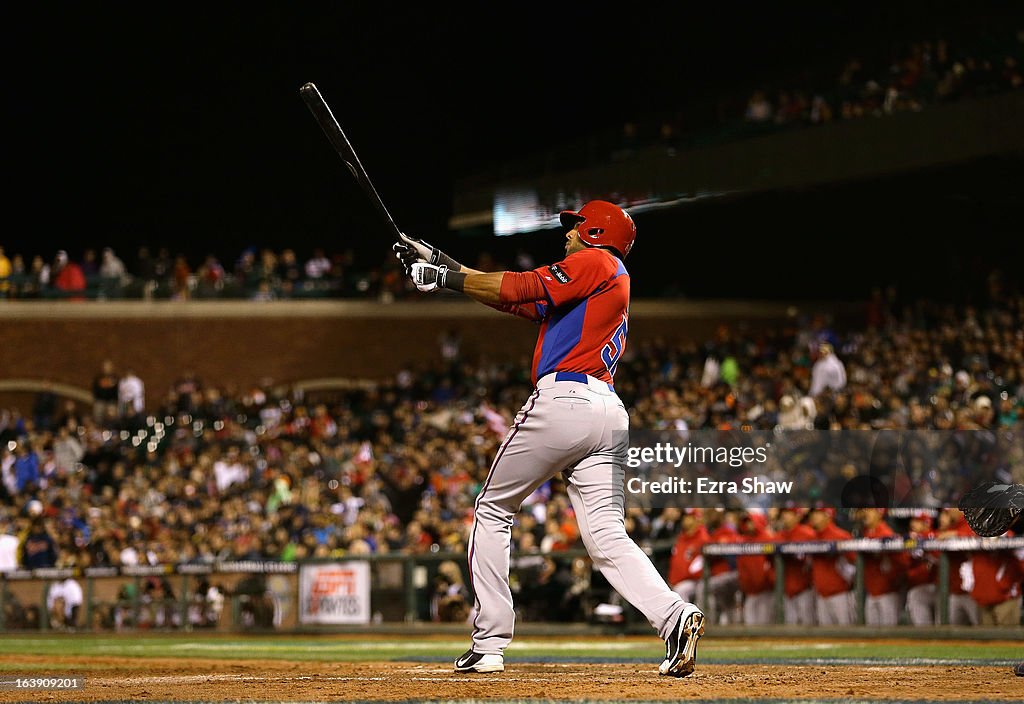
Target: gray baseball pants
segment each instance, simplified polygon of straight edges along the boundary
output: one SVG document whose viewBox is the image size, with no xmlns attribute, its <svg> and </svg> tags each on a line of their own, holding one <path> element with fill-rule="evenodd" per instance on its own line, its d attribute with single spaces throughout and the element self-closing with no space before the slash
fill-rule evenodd
<svg viewBox="0 0 1024 704">
<path fill-rule="evenodd" d="M 509 577 L 512 518 L 525 499 L 540 485 L 560 472 L 565 472 L 568 492 L 584 544 L 595 564 L 615 590 L 641 612 L 664 639 L 688 603 L 671 590 L 648 557 L 626 533 L 624 522 L 624 465 L 628 444 L 628 415 L 620 399 L 604 381 L 578 374 L 586 382 L 568 380 L 565 372 L 544 376 L 516 418 L 500 447 L 487 478 L 477 498 L 469 546 L 469 565 L 477 605 L 472 648 L 478 653 L 502 653 L 512 640 L 515 618 Z"/>
</svg>

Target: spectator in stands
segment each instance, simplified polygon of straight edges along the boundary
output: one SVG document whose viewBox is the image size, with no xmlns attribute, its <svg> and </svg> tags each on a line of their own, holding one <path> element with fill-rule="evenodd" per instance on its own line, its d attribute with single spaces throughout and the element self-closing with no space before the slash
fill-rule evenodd
<svg viewBox="0 0 1024 704">
<path fill-rule="evenodd" d="M 812 580 L 811 559 L 803 554 L 787 554 L 783 556 L 784 578 L 784 601 L 785 623 L 797 625 L 814 625 L 816 621 L 815 589 Z M 817 540 L 816 531 L 804 522 L 808 511 L 804 509 L 788 506 L 780 511 L 781 530 L 776 533 L 775 539 L 781 542 L 792 543 L 808 542 Z"/>
<path fill-rule="evenodd" d="M 278 269 L 279 259 L 272 249 L 268 248 L 263 248 L 260 253 L 260 257 L 255 266 L 255 272 L 258 279 L 274 283 L 278 282 Z"/>
<path fill-rule="evenodd" d="M 260 280 L 254 293 L 251 295 L 250 300 L 258 302 L 266 302 L 276 300 L 278 297 L 274 290 L 270 281 L 268 280 Z"/>
<path fill-rule="evenodd" d="M 242 460 L 238 446 L 230 446 L 225 457 L 213 463 L 213 472 L 215 480 L 216 489 L 219 495 L 225 495 L 232 485 L 245 483 L 249 477 L 249 471 Z"/>
<path fill-rule="evenodd" d="M 900 597 L 906 570 L 909 565 L 907 552 L 890 552 L 869 553 L 863 554 L 864 574 L 864 583 L 867 596 L 865 600 L 865 620 L 868 625 L 883 626 L 895 626 L 899 623 Z M 883 540 L 894 538 L 896 534 L 884 519 L 885 509 L 871 507 L 858 509 L 858 518 L 862 526 L 861 537 L 870 539 Z"/>
<path fill-rule="evenodd" d="M 86 248 L 83 253 L 80 268 L 87 281 L 91 280 L 99 274 L 99 263 L 98 263 L 95 249 L 91 248 Z"/>
<path fill-rule="evenodd" d="M 0 500 L 6 504 L 13 504 L 13 497 L 18 496 L 14 464 L 17 456 L 10 450 L 10 443 L 16 443 L 14 433 L 6 431 L 0 434 Z M 0 416 L 0 421 L 4 420 Z"/>
<path fill-rule="evenodd" d="M 57 403 L 57 397 L 53 390 L 52 383 L 48 380 L 43 382 L 43 387 L 36 395 L 33 404 L 32 415 L 35 426 L 37 430 L 48 431 L 52 429 Z"/>
<path fill-rule="evenodd" d="M 122 417 L 143 412 L 145 407 L 145 386 L 143 381 L 138 377 L 133 368 L 128 367 L 118 382 L 118 399 L 119 413 Z"/>
<path fill-rule="evenodd" d="M 171 271 L 171 275 L 173 284 L 172 300 L 188 300 L 191 296 L 191 288 L 192 272 L 186 257 L 182 254 L 178 254 L 175 258 Z"/>
<path fill-rule="evenodd" d="M 739 588 L 743 595 L 743 623 L 747 625 L 767 625 L 774 622 L 774 605 L 775 573 L 773 560 L 769 555 L 761 554 L 743 555 L 736 557 Z M 775 538 L 768 525 L 767 519 L 763 512 L 758 510 L 748 510 L 742 514 L 739 524 L 739 531 L 742 542 L 755 543 L 772 543 Z"/>
<path fill-rule="evenodd" d="M 39 457 L 29 440 L 25 439 L 17 443 L 12 471 L 15 481 L 15 490 L 18 496 L 32 495 L 38 487 L 40 478 L 40 464 Z"/>
<path fill-rule="evenodd" d="M 10 258 L 11 266 L 11 270 L 8 290 L 7 295 L 11 297 L 24 297 L 24 290 L 29 278 L 27 273 L 24 259 L 21 254 L 16 253 Z M 4 297 L 1 293 L 0 297 Z"/>
<path fill-rule="evenodd" d="M 937 553 L 919 548 L 915 548 L 910 552 L 907 573 L 906 607 L 911 624 L 915 626 L 931 625 L 937 623 L 936 604 L 936 586 L 938 557 Z M 921 510 L 914 513 L 910 519 L 907 537 L 920 541 L 933 539 L 936 535 L 932 529 L 932 514 L 926 510 Z"/>
<path fill-rule="evenodd" d="M 766 95 L 764 90 L 755 90 L 748 100 L 745 114 L 745 118 L 748 122 L 757 123 L 765 123 L 772 120 L 773 112 L 773 108 Z"/>
<path fill-rule="evenodd" d="M 465 584 L 461 569 L 457 563 L 452 561 L 444 561 L 439 565 L 430 607 L 432 620 L 442 622 L 465 622 L 470 614 L 470 596 L 469 591 Z"/>
<path fill-rule="evenodd" d="M 784 394 L 779 401 L 778 423 L 777 428 L 785 430 L 808 430 L 813 428 L 816 410 L 813 398 L 802 396 L 798 400 L 791 394 Z"/>
<path fill-rule="evenodd" d="M 216 256 L 212 254 L 208 254 L 199 268 L 196 273 L 198 284 L 205 294 L 209 294 L 221 290 L 226 276 L 224 268 Z"/>
<path fill-rule="evenodd" d="M 99 275 L 103 278 L 115 282 L 119 285 L 123 285 L 127 279 L 128 273 L 123 261 L 118 257 L 112 248 L 107 247 L 103 249 L 101 262 L 99 268 Z"/>
<path fill-rule="evenodd" d="M 78 264 L 70 260 L 65 250 L 59 250 L 56 255 L 52 271 L 53 287 L 65 293 L 75 293 L 84 291 L 87 284 L 85 274 Z M 84 300 L 83 296 L 69 296 L 69 300 L 79 301 Z"/>
<path fill-rule="evenodd" d="M 677 506 L 668 506 L 663 509 L 659 515 L 652 520 L 651 525 L 650 533 L 648 537 L 651 541 L 658 541 L 676 537 L 681 529 L 682 512 Z"/>
<path fill-rule="evenodd" d="M 50 628 L 59 631 L 72 631 L 76 629 L 79 623 L 79 613 L 84 601 L 82 586 L 73 577 L 68 577 L 50 584 L 46 597 L 46 603 L 50 621 Z M 63 567 L 73 567 L 73 561 L 64 562 Z"/>
<path fill-rule="evenodd" d="M 48 520 L 44 519 L 41 507 L 38 512 L 30 512 L 29 525 L 21 539 L 19 550 L 19 564 L 25 569 L 32 569 L 54 567 L 58 559 L 58 542 Z"/>
<path fill-rule="evenodd" d="M 692 603 L 703 602 L 703 589 L 701 581 L 703 577 L 704 561 L 702 548 L 709 540 L 708 533 L 703 523 L 703 510 L 699 508 L 688 508 L 683 511 L 682 528 L 672 549 L 669 568 L 668 581 L 672 588 L 685 600 Z"/>
<path fill-rule="evenodd" d="M 157 277 L 156 272 L 156 264 L 149 247 L 144 245 L 138 247 L 132 270 L 135 275 L 144 282 L 149 282 L 156 281 Z"/>
<path fill-rule="evenodd" d="M 46 290 L 50 287 L 52 278 L 52 267 L 44 260 L 42 256 L 37 255 L 33 257 L 30 267 L 28 282 L 22 287 L 22 295 L 27 298 L 38 298 L 42 292 Z"/>
<path fill-rule="evenodd" d="M 1003 88 L 1010 90 L 1021 88 L 1024 84 L 1024 76 L 1019 67 L 1018 59 L 1012 55 L 1007 55 L 1003 57 L 1002 69 L 1000 74 Z"/>
<path fill-rule="evenodd" d="M 822 95 L 818 94 L 812 98 L 808 119 L 811 124 L 822 124 L 830 122 L 833 118 L 833 112 L 831 107 L 826 99 Z"/>
<path fill-rule="evenodd" d="M 851 587 L 856 567 L 852 564 L 856 557 L 850 553 L 814 553 L 812 557 L 812 579 L 816 593 L 817 620 L 820 625 L 851 625 L 854 621 L 854 598 Z M 851 539 L 851 534 L 834 524 L 835 509 L 816 507 L 809 512 L 808 522 L 819 541 L 838 541 Z"/>
<path fill-rule="evenodd" d="M 3 246 L 0 244 L 0 298 L 6 297 L 10 291 L 10 278 L 12 274 L 12 265 L 11 261 L 5 254 Z"/>
<path fill-rule="evenodd" d="M 311 258 L 306 263 L 304 268 L 306 277 L 312 280 L 319 280 L 324 278 L 331 269 L 331 261 L 326 257 L 324 249 L 320 248 L 316 248 Z"/>
<path fill-rule="evenodd" d="M 18 562 L 19 539 L 15 534 L 16 526 L 6 513 L 0 513 L 0 572 L 5 572 L 19 568 Z"/>
<path fill-rule="evenodd" d="M 991 397 L 980 393 L 973 401 L 974 414 L 973 421 L 982 429 L 991 429 L 995 418 Z"/>
<path fill-rule="evenodd" d="M 283 283 L 289 283 L 293 285 L 299 282 L 303 277 L 303 271 L 299 264 L 294 250 L 290 248 L 286 248 L 281 253 L 277 268 L 276 277 Z"/>
<path fill-rule="evenodd" d="M 818 347 L 818 357 L 812 368 L 811 384 L 809 392 L 810 397 L 816 397 L 828 389 L 837 392 L 843 390 L 847 383 L 846 367 L 834 352 L 833 347 L 830 343 L 825 342 Z"/>
<path fill-rule="evenodd" d="M 93 400 L 93 420 L 100 421 L 112 417 L 116 417 L 118 413 L 118 395 L 120 379 L 116 373 L 112 360 L 107 359 L 102 362 L 100 371 L 94 378 L 92 386 Z"/>
<path fill-rule="evenodd" d="M 57 432 L 57 437 L 53 440 L 52 453 L 54 464 L 58 472 L 68 473 L 75 470 L 76 465 L 84 458 L 85 450 L 77 435 L 73 435 L 68 425 L 61 425 Z"/>
</svg>

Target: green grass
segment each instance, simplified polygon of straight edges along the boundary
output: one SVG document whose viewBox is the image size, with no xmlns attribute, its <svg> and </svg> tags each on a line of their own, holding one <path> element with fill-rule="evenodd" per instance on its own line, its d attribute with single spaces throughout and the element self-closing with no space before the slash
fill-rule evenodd
<svg viewBox="0 0 1024 704">
<path fill-rule="evenodd" d="M 0 656 L 101 656 L 167 658 L 264 659 L 308 661 L 365 661 L 388 660 L 445 661 L 462 653 L 468 644 L 466 638 L 436 638 L 396 637 L 391 639 L 325 636 L 263 636 L 248 638 L 240 636 L 152 635 L 6 635 L 0 642 Z M 879 643 L 868 641 L 848 641 L 707 639 L 699 646 L 702 663 L 728 662 L 791 663 L 806 661 L 872 663 L 947 661 L 968 665 L 1008 662 L 1020 657 L 1020 649 L 1003 643 L 926 641 Z M 514 641 L 506 653 L 508 658 L 526 662 L 531 659 L 566 661 L 646 662 L 661 658 L 664 647 L 658 639 L 615 638 L 576 640 L 570 638 L 558 640 L 522 637 Z M 24 669 L 23 664 L 12 667 L 0 661 L 0 670 Z"/>
</svg>

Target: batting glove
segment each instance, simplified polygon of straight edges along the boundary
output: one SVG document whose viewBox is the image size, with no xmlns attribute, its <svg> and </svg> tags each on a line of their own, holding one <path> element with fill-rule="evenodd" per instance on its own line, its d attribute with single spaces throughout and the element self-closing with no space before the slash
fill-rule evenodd
<svg viewBox="0 0 1024 704">
<path fill-rule="evenodd" d="M 402 245 L 414 251 L 419 260 L 436 265 L 445 265 L 451 270 L 457 272 L 462 270 L 462 265 L 439 249 L 421 239 L 409 237 L 403 233 L 399 233 L 400 239 L 396 245 Z M 399 253 L 396 248 L 396 255 Z"/>
<path fill-rule="evenodd" d="M 395 253 L 396 258 L 400 260 L 407 276 L 411 274 L 411 268 L 414 263 L 424 261 L 418 254 L 414 248 L 400 241 L 393 244 L 392 248 Z"/>
<path fill-rule="evenodd" d="M 430 292 L 438 289 L 444 287 L 445 277 L 448 272 L 448 267 L 444 265 L 439 266 L 423 262 L 414 262 L 410 268 L 410 277 L 420 292 Z"/>
</svg>

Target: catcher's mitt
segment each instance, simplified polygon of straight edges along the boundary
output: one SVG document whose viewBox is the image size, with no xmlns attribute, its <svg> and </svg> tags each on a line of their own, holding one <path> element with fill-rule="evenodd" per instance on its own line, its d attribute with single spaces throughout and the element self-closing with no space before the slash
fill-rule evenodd
<svg viewBox="0 0 1024 704">
<path fill-rule="evenodd" d="M 1024 511 L 1024 485 L 1012 484 L 1003 484 L 992 481 L 988 481 L 968 491 L 961 498 L 958 505 L 970 527 L 981 537 L 992 537 L 1001 535 L 1011 528 Z"/>
</svg>

